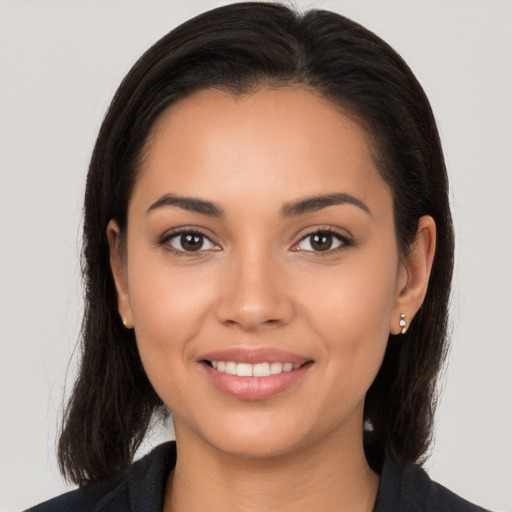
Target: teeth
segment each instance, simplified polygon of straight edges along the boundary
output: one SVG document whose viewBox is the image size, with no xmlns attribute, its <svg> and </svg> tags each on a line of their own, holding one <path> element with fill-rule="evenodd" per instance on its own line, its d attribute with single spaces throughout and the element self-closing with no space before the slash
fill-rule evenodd
<svg viewBox="0 0 512 512">
<path fill-rule="evenodd" d="M 237 373 L 237 364 L 233 362 L 226 362 L 225 365 L 225 372 L 232 375 L 236 375 Z"/>
<path fill-rule="evenodd" d="M 282 372 L 283 370 L 283 363 L 279 362 L 274 362 L 270 364 L 270 373 L 273 374 L 278 374 Z"/>
<path fill-rule="evenodd" d="M 237 367 L 236 368 L 236 374 L 239 376 L 247 377 L 251 377 L 253 374 L 253 365 L 245 363 L 238 363 Z"/>
<path fill-rule="evenodd" d="M 261 364 L 257 364 L 253 365 L 252 371 L 252 375 L 254 376 L 261 377 L 269 376 L 271 373 L 271 365 L 268 363 L 259 363 Z"/>
<path fill-rule="evenodd" d="M 267 362 L 255 364 L 245 363 L 240 363 L 220 361 L 210 361 L 213 368 L 221 372 L 244 377 L 265 377 L 291 371 L 300 368 L 301 364 L 297 364 L 277 362 Z"/>
</svg>

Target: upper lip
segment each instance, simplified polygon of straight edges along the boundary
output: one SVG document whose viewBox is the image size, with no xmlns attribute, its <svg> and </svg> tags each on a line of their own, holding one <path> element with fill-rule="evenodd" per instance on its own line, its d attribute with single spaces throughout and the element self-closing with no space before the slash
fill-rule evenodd
<svg viewBox="0 0 512 512">
<path fill-rule="evenodd" d="M 309 358 L 290 352 L 284 350 L 267 347 L 256 348 L 238 347 L 233 348 L 213 351 L 203 354 L 199 360 L 214 361 L 219 361 L 255 364 L 267 362 L 271 363 L 276 362 L 299 364 L 301 365 L 311 360 Z"/>
</svg>

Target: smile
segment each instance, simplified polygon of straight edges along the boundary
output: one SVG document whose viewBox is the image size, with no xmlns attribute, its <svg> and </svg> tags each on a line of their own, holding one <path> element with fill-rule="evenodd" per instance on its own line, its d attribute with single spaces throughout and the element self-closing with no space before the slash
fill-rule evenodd
<svg viewBox="0 0 512 512">
<path fill-rule="evenodd" d="M 226 349 L 212 351 L 198 355 L 199 367 L 213 388 L 225 395 L 242 400 L 265 400 L 281 394 L 287 390 L 300 384 L 314 365 L 314 361 L 307 356 L 271 347 L 249 347 L 239 346 Z"/>
<path fill-rule="evenodd" d="M 264 362 L 255 364 L 245 363 L 237 363 L 233 361 L 210 361 L 211 366 L 216 370 L 220 372 L 243 377 L 267 377 L 271 375 L 276 375 L 298 369 L 301 365 L 300 363 L 282 362 Z"/>
</svg>

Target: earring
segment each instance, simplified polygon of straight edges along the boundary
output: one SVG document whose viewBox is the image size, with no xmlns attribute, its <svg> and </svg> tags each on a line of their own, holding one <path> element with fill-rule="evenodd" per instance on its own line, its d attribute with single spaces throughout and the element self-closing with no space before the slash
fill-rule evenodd
<svg viewBox="0 0 512 512">
<path fill-rule="evenodd" d="M 403 314 L 400 314 L 399 326 L 401 327 L 401 331 L 400 332 L 402 335 L 406 333 L 408 328 L 406 317 L 406 315 L 402 313 Z"/>
<path fill-rule="evenodd" d="M 123 324 L 125 328 L 129 329 L 133 328 L 133 324 L 127 321 L 125 317 L 121 317 L 122 321 Z"/>
</svg>

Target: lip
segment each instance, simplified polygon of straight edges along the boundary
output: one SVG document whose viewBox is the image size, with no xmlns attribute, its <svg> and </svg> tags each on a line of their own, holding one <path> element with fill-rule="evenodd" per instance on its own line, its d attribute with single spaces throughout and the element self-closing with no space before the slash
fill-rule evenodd
<svg viewBox="0 0 512 512">
<path fill-rule="evenodd" d="M 226 349 L 228 350 L 212 351 L 200 357 L 200 365 L 213 386 L 222 393 L 241 400 L 264 400 L 275 396 L 285 391 L 299 382 L 306 374 L 314 363 L 309 359 L 300 355 L 277 349 L 269 348 L 250 349 L 238 348 Z M 238 363 L 245 363 L 256 364 L 266 362 L 285 362 L 302 365 L 298 368 L 290 371 L 263 377 L 241 377 L 216 370 L 207 363 L 209 361 L 232 361 Z"/>
<path fill-rule="evenodd" d="M 256 364 L 266 362 L 288 362 L 294 364 L 298 364 L 302 365 L 310 360 L 309 358 L 283 350 L 267 347 L 250 349 L 241 347 L 234 348 L 209 352 L 200 356 L 199 360 L 216 361 L 232 361 L 238 363 L 243 363 Z"/>
</svg>

